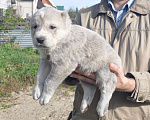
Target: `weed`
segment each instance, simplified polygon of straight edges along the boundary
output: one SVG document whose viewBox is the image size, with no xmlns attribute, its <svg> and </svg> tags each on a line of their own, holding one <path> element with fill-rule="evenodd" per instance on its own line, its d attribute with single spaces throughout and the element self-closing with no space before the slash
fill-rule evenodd
<svg viewBox="0 0 150 120">
<path fill-rule="evenodd" d="M 14 105 L 10 105 L 2 104 L 1 107 L 2 105 L 2 109 L 6 109 L 11 107 L 12 106 Z"/>
<path fill-rule="evenodd" d="M 52 111 L 49 115 L 49 117 L 53 117 L 55 115 L 56 111 Z"/>
<path fill-rule="evenodd" d="M 70 86 L 65 84 L 61 84 L 59 87 L 59 88 L 63 87 L 64 88 L 69 88 L 69 90 L 75 92 L 76 88 L 76 86 Z"/>
<path fill-rule="evenodd" d="M 13 91 L 17 91 L 22 89 L 26 87 L 34 84 L 35 77 L 39 66 L 40 57 L 37 50 L 30 48 L 21 49 L 17 47 L 16 49 L 12 44 L 7 44 L 5 45 L 1 45 L 0 48 L 0 97 L 6 97 L 11 95 L 9 94 Z"/>
</svg>

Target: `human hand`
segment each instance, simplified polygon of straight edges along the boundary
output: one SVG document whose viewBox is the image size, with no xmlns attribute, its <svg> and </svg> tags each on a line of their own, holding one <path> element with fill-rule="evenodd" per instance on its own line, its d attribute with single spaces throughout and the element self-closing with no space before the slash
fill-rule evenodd
<svg viewBox="0 0 150 120">
<path fill-rule="evenodd" d="M 135 80 L 133 78 L 129 78 L 125 77 L 123 72 L 116 64 L 112 63 L 110 63 L 109 66 L 110 70 L 115 73 L 116 77 L 117 77 L 116 90 L 117 91 L 128 92 L 132 92 L 135 88 L 135 84 L 136 86 Z M 76 69 L 70 76 L 71 77 L 79 79 L 85 81 L 98 87 L 98 84 L 96 84 L 96 75 L 93 73 L 85 73 L 82 71 L 78 69 L 78 66 Z"/>
<path fill-rule="evenodd" d="M 95 73 L 86 73 L 78 69 L 78 66 L 75 70 L 75 72 L 74 70 L 70 76 L 71 77 L 79 79 L 94 85 L 98 87 L 98 85 L 96 83 L 96 77 Z"/>
<path fill-rule="evenodd" d="M 112 63 L 110 63 L 109 66 L 110 70 L 115 73 L 116 77 L 117 77 L 116 90 L 117 91 L 127 92 L 131 92 L 135 89 L 136 83 L 135 84 L 135 79 L 131 78 L 129 78 L 125 77 L 123 72 L 116 64 Z"/>
</svg>

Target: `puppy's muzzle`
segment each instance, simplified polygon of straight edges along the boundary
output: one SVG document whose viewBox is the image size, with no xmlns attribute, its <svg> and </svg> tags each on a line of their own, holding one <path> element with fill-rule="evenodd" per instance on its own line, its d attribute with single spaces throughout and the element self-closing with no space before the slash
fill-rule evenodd
<svg viewBox="0 0 150 120">
<path fill-rule="evenodd" d="M 38 43 L 43 44 L 43 43 L 45 39 L 44 37 L 38 37 L 40 38 L 36 38 Z"/>
</svg>

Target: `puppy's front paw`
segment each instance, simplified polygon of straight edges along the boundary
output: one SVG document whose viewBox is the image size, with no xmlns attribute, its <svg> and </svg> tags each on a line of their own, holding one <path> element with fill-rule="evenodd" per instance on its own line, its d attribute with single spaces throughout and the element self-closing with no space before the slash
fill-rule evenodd
<svg viewBox="0 0 150 120">
<path fill-rule="evenodd" d="M 46 94 L 42 94 L 42 97 L 41 95 L 39 103 L 42 105 L 44 105 L 48 103 L 51 97 L 50 95 Z"/>
<path fill-rule="evenodd" d="M 33 98 L 34 100 L 38 100 L 40 97 L 42 92 L 42 88 L 40 88 L 37 86 L 35 86 L 33 92 Z"/>
</svg>

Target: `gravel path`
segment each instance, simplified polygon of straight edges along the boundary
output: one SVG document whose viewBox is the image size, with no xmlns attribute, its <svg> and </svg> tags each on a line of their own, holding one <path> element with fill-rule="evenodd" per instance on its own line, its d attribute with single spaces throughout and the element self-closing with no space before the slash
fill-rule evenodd
<svg viewBox="0 0 150 120">
<path fill-rule="evenodd" d="M 67 118 L 69 114 L 72 109 L 73 100 L 74 96 L 74 92 L 70 91 L 69 88 L 66 88 L 62 87 L 58 88 L 54 95 L 48 104 L 43 106 L 40 105 L 39 102 L 32 99 L 32 88 L 30 87 L 24 92 L 20 92 L 19 94 L 15 93 L 12 93 L 13 98 L 14 99 L 7 104 L 13 104 L 13 106 L 9 108 L 5 109 L 1 109 L 0 107 L 0 120 L 67 120 Z M 0 104 L 2 104 L 1 102 Z"/>
</svg>

